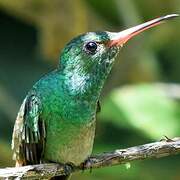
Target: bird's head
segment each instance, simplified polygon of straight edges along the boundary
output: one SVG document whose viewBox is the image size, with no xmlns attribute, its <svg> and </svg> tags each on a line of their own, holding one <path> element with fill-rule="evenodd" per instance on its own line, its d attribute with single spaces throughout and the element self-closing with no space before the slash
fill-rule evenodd
<svg viewBox="0 0 180 180">
<path fill-rule="evenodd" d="M 119 50 L 128 40 L 142 32 L 163 22 L 163 21 L 171 19 L 178 16 L 177 14 L 170 14 L 172 15 L 163 16 L 147 22 L 117 33 L 113 32 L 90 32 L 79 36 L 70 41 L 66 46 L 62 52 L 60 60 L 60 67 L 64 72 L 66 74 L 78 85 L 79 81 L 81 85 L 84 83 L 80 81 L 85 81 L 91 78 L 95 83 L 99 83 L 103 85 L 104 82 L 111 69 L 114 62 L 115 57 L 119 51 Z"/>
</svg>

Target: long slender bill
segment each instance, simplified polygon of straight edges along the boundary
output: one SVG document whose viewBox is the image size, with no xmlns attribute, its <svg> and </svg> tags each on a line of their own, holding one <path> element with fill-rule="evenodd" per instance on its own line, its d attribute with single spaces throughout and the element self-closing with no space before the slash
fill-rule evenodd
<svg viewBox="0 0 180 180">
<path fill-rule="evenodd" d="M 178 14 L 172 14 L 164 16 L 163 16 L 149 21 L 139 25 L 133 27 L 122 31 L 117 33 L 112 33 L 112 38 L 109 43 L 109 46 L 123 46 L 123 44 L 124 44 L 130 39 L 136 35 L 137 35 L 142 32 L 150 28 L 158 25 L 167 20 L 169 20 L 179 16 Z"/>
</svg>

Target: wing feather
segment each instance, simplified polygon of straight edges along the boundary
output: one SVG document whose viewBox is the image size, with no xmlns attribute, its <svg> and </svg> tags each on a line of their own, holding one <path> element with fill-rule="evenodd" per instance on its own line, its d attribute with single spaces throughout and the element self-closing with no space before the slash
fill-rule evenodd
<svg viewBox="0 0 180 180">
<path fill-rule="evenodd" d="M 41 103 L 38 97 L 33 93 L 32 93 L 26 97 L 22 104 L 15 123 L 13 134 L 12 143 L 13 155 L 13 159 L 16 160 L 17 164 L 19 165 L 38 164 L 42 160 L 44 144 L 45 144 L 46 133 L 45 130 L 45 123 L 41 118 L 41 109 L 42 111 Z"/>
</svg>

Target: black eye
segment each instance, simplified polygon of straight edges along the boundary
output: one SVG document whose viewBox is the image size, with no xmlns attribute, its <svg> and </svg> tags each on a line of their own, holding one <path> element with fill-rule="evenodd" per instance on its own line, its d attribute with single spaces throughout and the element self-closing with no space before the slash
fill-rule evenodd
<svg viewBox="0 0 180 180">
<path fill-rule="evenodd" d="M 97 49 L 97 43 L 95 42 L 88 42 L 85 46 L 86 51 L 90 52 L 91 53 L 95 53 Z"/>
</svg>

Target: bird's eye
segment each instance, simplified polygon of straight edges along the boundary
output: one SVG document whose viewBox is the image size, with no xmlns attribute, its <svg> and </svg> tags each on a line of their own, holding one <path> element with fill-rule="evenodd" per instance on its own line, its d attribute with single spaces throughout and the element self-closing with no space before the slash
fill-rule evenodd
<svg viewBox="0 0 180 180">
<path fill-rule="evenodd" d="M 85 50 L 90 53 L 94 54 L 96 52 L 97 48 L 97 43 L 92 41 L 93 42 L 88 42 L 85 46 Z"/>
</svg>

